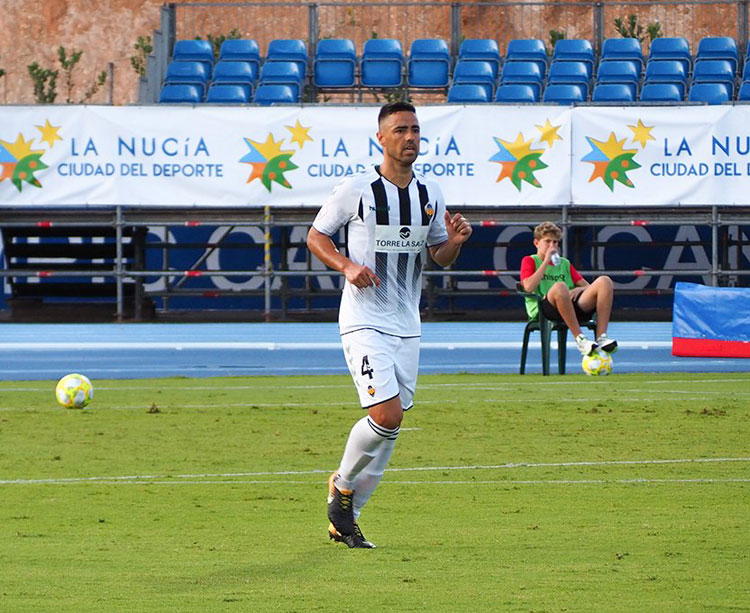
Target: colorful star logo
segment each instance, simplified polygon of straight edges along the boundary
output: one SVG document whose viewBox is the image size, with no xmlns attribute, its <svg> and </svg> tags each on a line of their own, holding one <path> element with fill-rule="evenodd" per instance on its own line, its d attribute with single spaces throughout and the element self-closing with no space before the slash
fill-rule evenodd
<svg viewBox="0 0 750 613">
<path fill-rule="evenodd" d="M 244 137 L 244 139 L 250 151 L 238 161 L 252 165 L 252 171 L 246 183 L 250 183 L 258 178 L 267 190 L 271 192 L 271 183 L 275 182 L 290 190 L 291 186 L 284 174 L 299 167 L 290 160 L 295 151 L 281 149 L 283 139 L 276 142 L 270 132 L 264 144 Z"/>
<path fill-rule="evenodd" d="M 492 137 L 500 150 L 488 160 L 500 164 L 502 168 L 496 181 L 499 182 L 508 177 L 517 190 L 521 191 L 522 183 L 524 181 L 536 187 L 541 187 L 541 183 L 535 177 L 534 173 L 549 166 L 541 160 L 541 155 L 545 152 L 541 150 L 535 150 L 530 147 L 533 140 L 525 141 L 522 133 L 519 132 L 514 142 L 506 141 L 496 137 Z"/>
<path fill-rule="evenodd" d="M 0 182 L 6 179 L 10 180 L 20 193 L 24 181 L 36 187 L 42 187 L 40 182 L 33 174 L 49 167 L 40 159 L 44 151 L 32 149 L 33 139 L 26 141 L 20 132 L 14 144 L 0 139 Z"/>
<path fill-rule="evenodd" d="M 627 139 L 617 140 L 615 133 L 611 132 L 607 141 L 598 141 L 590 137 L 586 137 L 592 151 L 582 158 L 583 161 L 593 164 L 594 168 L 589 183 L 600 177 L 610 190 L 614 192 L 614 181 L 619 182 L 628 187 L 633 188 L 635 184 L 628 178 L 627 173 L 641 167 L 634 159 L 634 155 L 638 152 L 634 149 L 625 149 L 624 144 Z"/>
</svg>

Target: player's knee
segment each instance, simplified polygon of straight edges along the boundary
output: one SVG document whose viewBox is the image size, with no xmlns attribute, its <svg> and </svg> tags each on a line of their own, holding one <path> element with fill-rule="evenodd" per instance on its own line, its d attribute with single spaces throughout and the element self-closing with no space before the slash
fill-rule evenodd
<svg viewBox="0 0 750 613">
<path fill-rule="evenodd" d="M 567 286 L 564 282 L 555 282 L 548 291 L 547 295 L 555 298 L 560 297 L 562 298 L 571 295 Z"/>
<path fill-rule="evenodd" d="M 390 401 L 370 408 L 369 413 L 370 417 L 380 426 L 387 429 L 394 429 L 400 426 L 403 419 L 404 412 L 399 403 L 394 403 Z"/>
</svg>

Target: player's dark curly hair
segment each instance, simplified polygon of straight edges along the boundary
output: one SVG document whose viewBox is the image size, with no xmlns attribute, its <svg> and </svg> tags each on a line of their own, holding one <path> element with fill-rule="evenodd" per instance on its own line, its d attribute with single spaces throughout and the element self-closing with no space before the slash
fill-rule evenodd
<svg viewBox="0 0 750 613">
<path fill-rule="evenodd" d="M 416 113 L 415 107 L 410 103 L 402 101 L 396 101 L 384 105 L 380 110 L 378 117 L 378 125 L 387 117 L 395 113 L 404 111 L 409 112 Z"/>
</svg>

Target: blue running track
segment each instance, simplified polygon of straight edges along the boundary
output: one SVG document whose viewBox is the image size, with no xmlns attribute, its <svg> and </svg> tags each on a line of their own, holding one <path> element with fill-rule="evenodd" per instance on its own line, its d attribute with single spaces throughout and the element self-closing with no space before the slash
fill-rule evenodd
<svg viewBox="0 0 750 613">
<path fill-rule="evenodd" d="M 156 323 L 149 324 L 0 324 L 0 380 L 54 380 L 69 372 L 81 372 L 95 379 L 115 378 L 196 377 L 259 375 L 347 374 L 336 323 L 274 323 L 178 324 Z M 420 373 L 518 373 L 523 323 L 444 323 L 423 323 Z M 619 340 L 620 348 L 614 357 L 614 372 L 750 372 L 750 359 L 677 358 L 671 355 L 671 323 L 639 323 L 613 323 L 609 334 Z M 533 334 L 526 372 L 541 373 L 541 354 L 538 334 Z M 568 373 L 580 373 L 578 354 L 573 342 L 568 340 Z M 556 372 L 556 351 L 553 343 L 552 370 Z"/>
</svg>

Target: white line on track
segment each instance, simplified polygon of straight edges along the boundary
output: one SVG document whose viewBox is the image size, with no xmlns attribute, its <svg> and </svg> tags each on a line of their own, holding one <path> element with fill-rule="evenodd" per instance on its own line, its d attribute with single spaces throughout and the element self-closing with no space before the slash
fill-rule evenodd
<svg viewBox="0 0 750 613">
<path fill-rule="evenodd" d="M 62 484 L 75 483 L 108 483 L 155 482 L 165 480 L 179 482 L 198 479 L 200 483 L 211 483 L 203 479 L 266 476 L 273 477 L 330 474 L 333 469 L 317 469 L 302 471 L 277 471 L 222 473 L 184 474 L 170 476 L 164 475 L 93 476 L 87 477 L 28 479 L 14 479 L 0 480 L 0 485 Z M 736 458 L 692 458 L 670 459 L 581 461 L 538 463 L 510 463 L 490 465 L 474 465 L 388 468 L 386 473 L 407 472 L 515 469 L 520 468 L 543 468 L 616 466 L 719 463 L 740 462 L 750 462 L 750 457 L 738 457 Z M 623 480 L 640 483 L 641 479 Z M 504 483 L 507 481 L 489 481 L 493 483 Z M 261 480 L 260 483 L 271 483 L 272 481 Z M 475 483 L 473 480 L 465 483 Z"/>
</svg>

